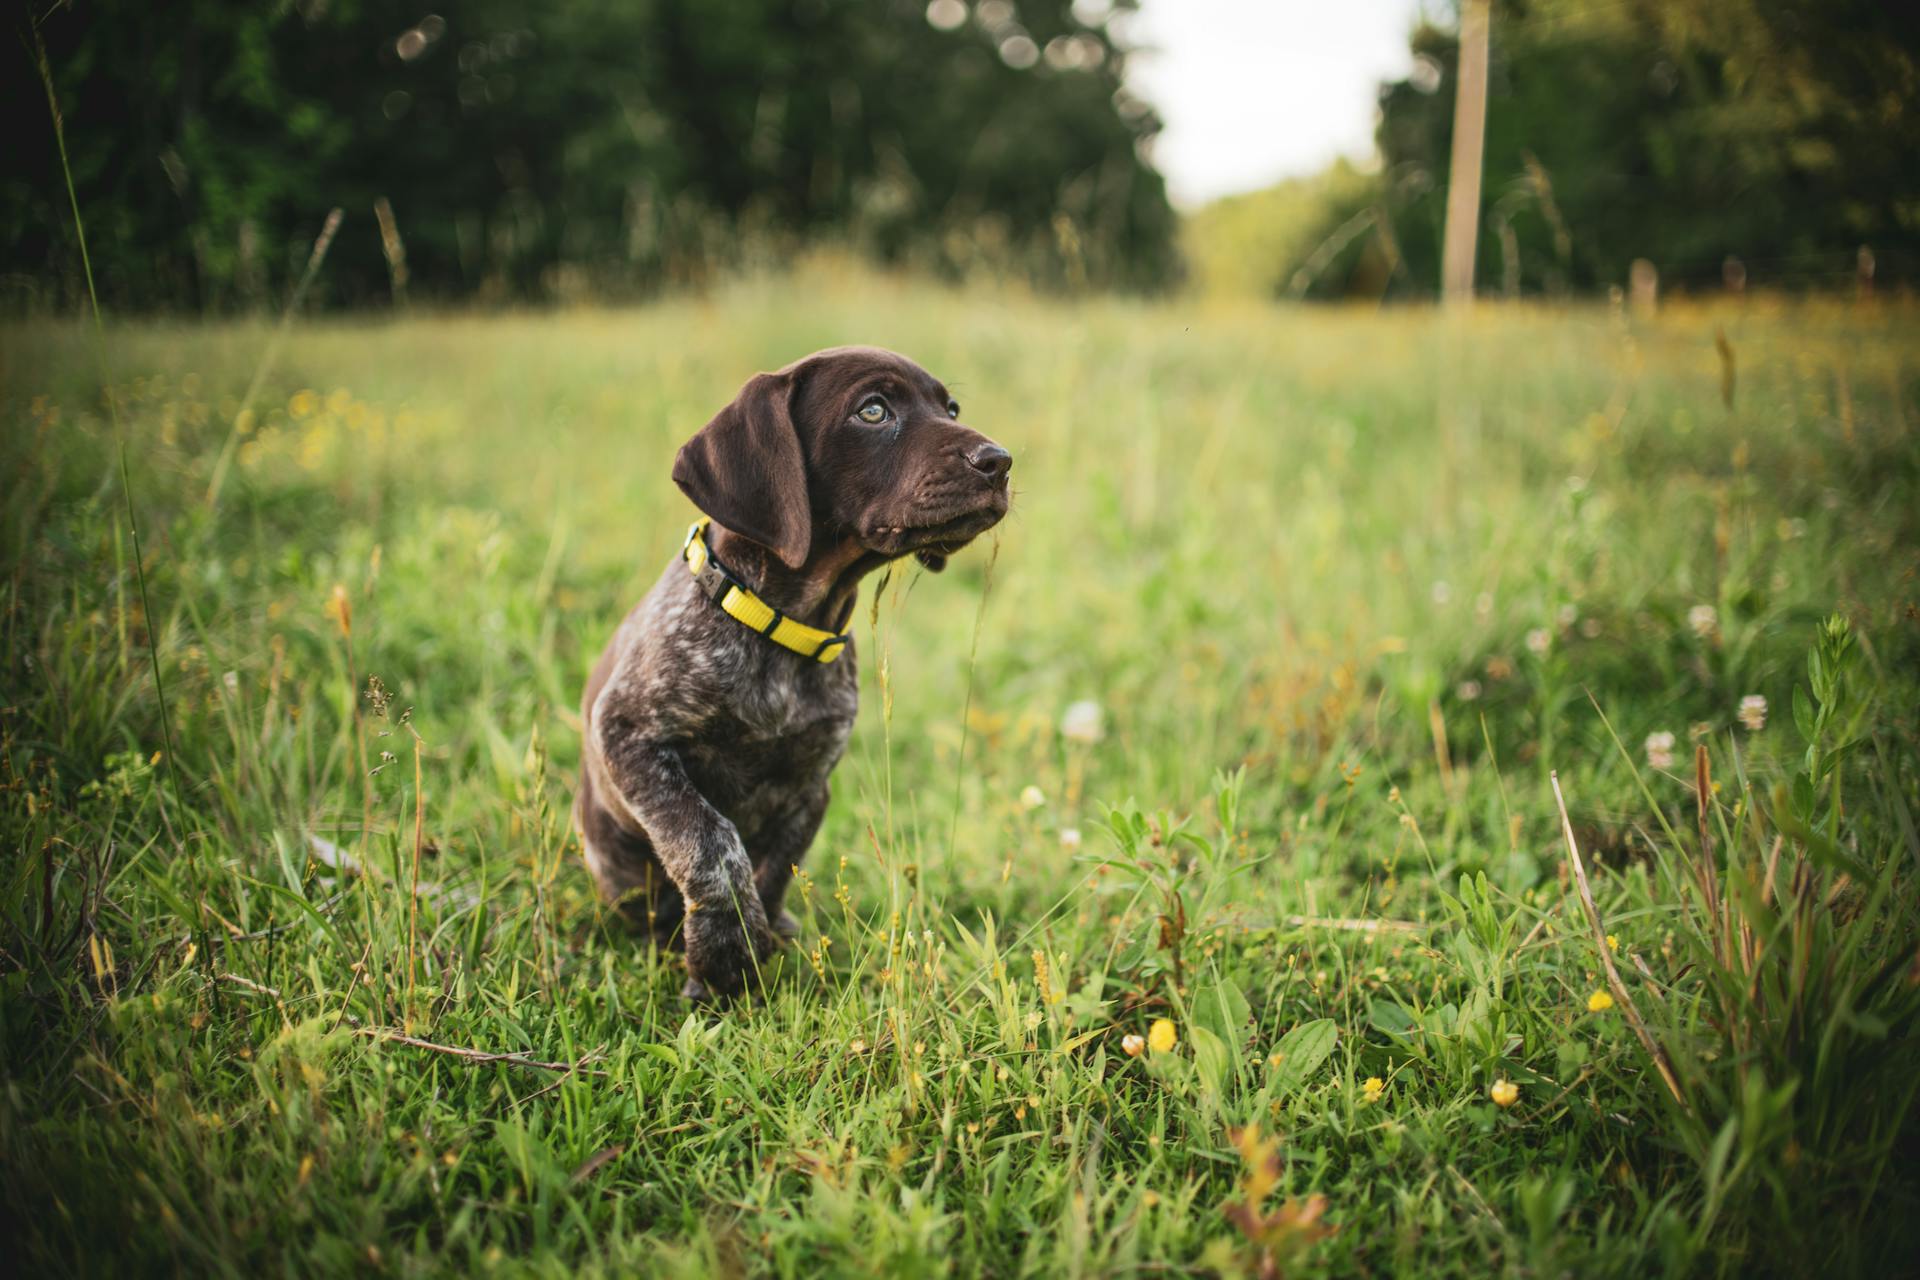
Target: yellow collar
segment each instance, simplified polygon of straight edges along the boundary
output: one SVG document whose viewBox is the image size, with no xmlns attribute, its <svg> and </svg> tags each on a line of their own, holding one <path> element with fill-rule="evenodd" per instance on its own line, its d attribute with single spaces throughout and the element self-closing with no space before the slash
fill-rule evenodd
<svg viewBox="0 0 1920 1280">
<path fill-rule="evenodd" d="M 705 516 L 691 524 L 681 554 L 699 585 L 722 610 L 737 621 L 791 651 L 824 664 L 833 663 L 852 638 L 850 634 L 837 634 L 800 623 L 762 600 L 718 560 L 707 541 L 706 532 L 711 520 Z"/>
</svg>

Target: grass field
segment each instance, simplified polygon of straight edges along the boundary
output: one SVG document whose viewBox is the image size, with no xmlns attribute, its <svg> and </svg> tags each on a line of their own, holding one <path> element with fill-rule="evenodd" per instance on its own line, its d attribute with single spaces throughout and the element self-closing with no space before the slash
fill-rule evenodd
<svg viewBox="0 0 1920 1280">
<path fill-rule="evenodd" d="M 0 346 L 4 468 L 4 872 L 0 877 L 0 1194 L 19 1274 L 1413 1274 L 1888 1273 L 1920 1257 L 1920 953 L 1919 318 L 1910 307 L 1755 301 L 1636 320 L 1605 309 L 1491 309 L 1450 325 L 1434 313 L 1038 300 L 818 271 L 639 310 L 300 324 L 219 466 L 271 332 L 264 324 L 108 326 L 117 429 L 87 328 L 13 326 Z M 844 340 L 893 345 L 929 365 L 1016 458 L 1014 514 L 940 577 L 905 568 L 865 591 L 857 622 L 863 716 L 792 904 L 806 927 L 753 1006 L 716 1017 L 685 1006 L 673 957 L 651 954 L 602 916 L 567 826 L 584 675 L 615 622 L 674 553 L 691 513 L 666 476 L 671 452 L 753 371 Z M 1557 770 L 1601 923 L 1590 922 L 1572 876 L 1549 773 Z M 122 493 L 122 446 L 143 550 L 140 581 Z"/>
</svg>

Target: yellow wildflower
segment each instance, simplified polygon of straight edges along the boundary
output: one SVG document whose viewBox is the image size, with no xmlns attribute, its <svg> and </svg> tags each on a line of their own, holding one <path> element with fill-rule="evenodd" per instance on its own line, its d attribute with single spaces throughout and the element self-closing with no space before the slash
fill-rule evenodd
<svg viewBox="0 0 1920 1280">
<path fill-rule="evenodd" d="M 1363 1083 L 1363 1100 L 1370 1103 L 1378 1100 L 1384 1092 L 1386 1086 L 1384 1081 L 1378 1077 L 1368 1077 Z"/>
<path fill-rule="evenodd" d="M 1509 1107 L 1518 1099 L 1519 1087 L 1511 1081 L 1503 1078 L 1494 1082 L 1490 1089 L 1490 1096 L 1493 1102 L 1503 1109 Z"/>
<path fill-rule="evenodd" d="M 1167 1019 L 1158 1019 L 1149 1027 L 1148 1044 L 1155 1053 L 1168 1053 L 1175 1048 L 1178 1042 L 1178 1036 L 1174 1023 Z"/>
<path fill-rule="evenodd" d="M 1613 1007 L 1614 1001 L 1610 993 L 1603 990 L 1597 990 L 1588 997 L 1587 1004 L 1588 1011 L 1596 1013 L 1603 1012 Z"/>
<path fill-rule="evenodd" d="M 1608 949 L 1613 952 L 1617 952 L 1619 948 L 1619 941 L 1617 935 L 1611 934 L 1606 934 L 1605 941 Z"/>
</svg>

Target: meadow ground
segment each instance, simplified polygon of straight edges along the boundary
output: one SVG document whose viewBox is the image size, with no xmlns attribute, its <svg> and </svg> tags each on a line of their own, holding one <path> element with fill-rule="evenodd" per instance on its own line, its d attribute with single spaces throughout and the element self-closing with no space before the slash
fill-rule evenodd
<svg viewBox="0 0 1920 1280">
<path fill-rule="evenodd" d="M 15 324 L 0 347 L 4 482 L 4 868 L 0 875 L 0 1212 L 24 1273 L 905 1275 L 1885 1273 L 1920 1254 L 1915 1008 L 1920 1008 L 1920 621 L 1916 621 L 1920 320 L 1910 306 L 1750 301 L 1638 320 L 1601 307 L 1438 314 L 1036 299 L 818 272 L 625 311 L 301 323 L 235 437 L 229 431 L 271 333 L 264 323 L 108 326 L 117 429 L 87 328 Z M 753 371 L 844 340 L 899 347 L 954 384 L 969 419 L 1016 453 L 1014 514 L 939 578 L 906 568 L 866 592 L 857 618 L 863 716 L 793 902 L 805 933 L 770 971 L 764 1002 L 717 1017 L 685 1006 L 674 961 L 635 944 L 595 903 L 567 826 L 583 676 L 617 619 L 674 554 L 691 513 L 666 476 L 671 452 Z M 1601 924 L 1588 919 L 1548 774 L 1558 772 Z M 122 495 L 121 442 L 144 551 L 140 582 Z"/>
</svg>

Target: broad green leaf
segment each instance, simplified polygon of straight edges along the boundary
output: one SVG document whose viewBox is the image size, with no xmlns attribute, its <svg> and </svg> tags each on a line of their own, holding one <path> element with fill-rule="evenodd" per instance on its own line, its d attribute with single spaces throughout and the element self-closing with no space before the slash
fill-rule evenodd
<svg viewBox="0 0 1920 1280">
<path fill-rule="evenodd" d="M 1245 996 L 1231 979 L 1221 978 L 1209 987 L 1201 991 L 1191 1010 L 1193 1024 L 1212 1031 L 1229 1050 L 1237 1051 L 1244 1041 L 1247 1027 L 1251 1019 L 1251 1008 Z"/>
<path fill-rule="evenodd" d="M 1276 1049 L 1279 1059 L 1274 1082 L 1276 1091 L 1295 1091 L 1321 1068 L 1334 1049 L 1337 1038 L 1336 1024 L 1330 1019 L 1319 1019 L 1295 1026 L 1281 1040 Z"/>
<path fill-rule="evenodd" d="M 1196 1066 L 1204 1086 L 1217 1095 L 1222 1095 L 1230 1067 L 1231 1056 L 1225 1043 L 1213 1032 L 1204 1026 L 1194 1025 L 1188 1029 Z"/>
</svg>

